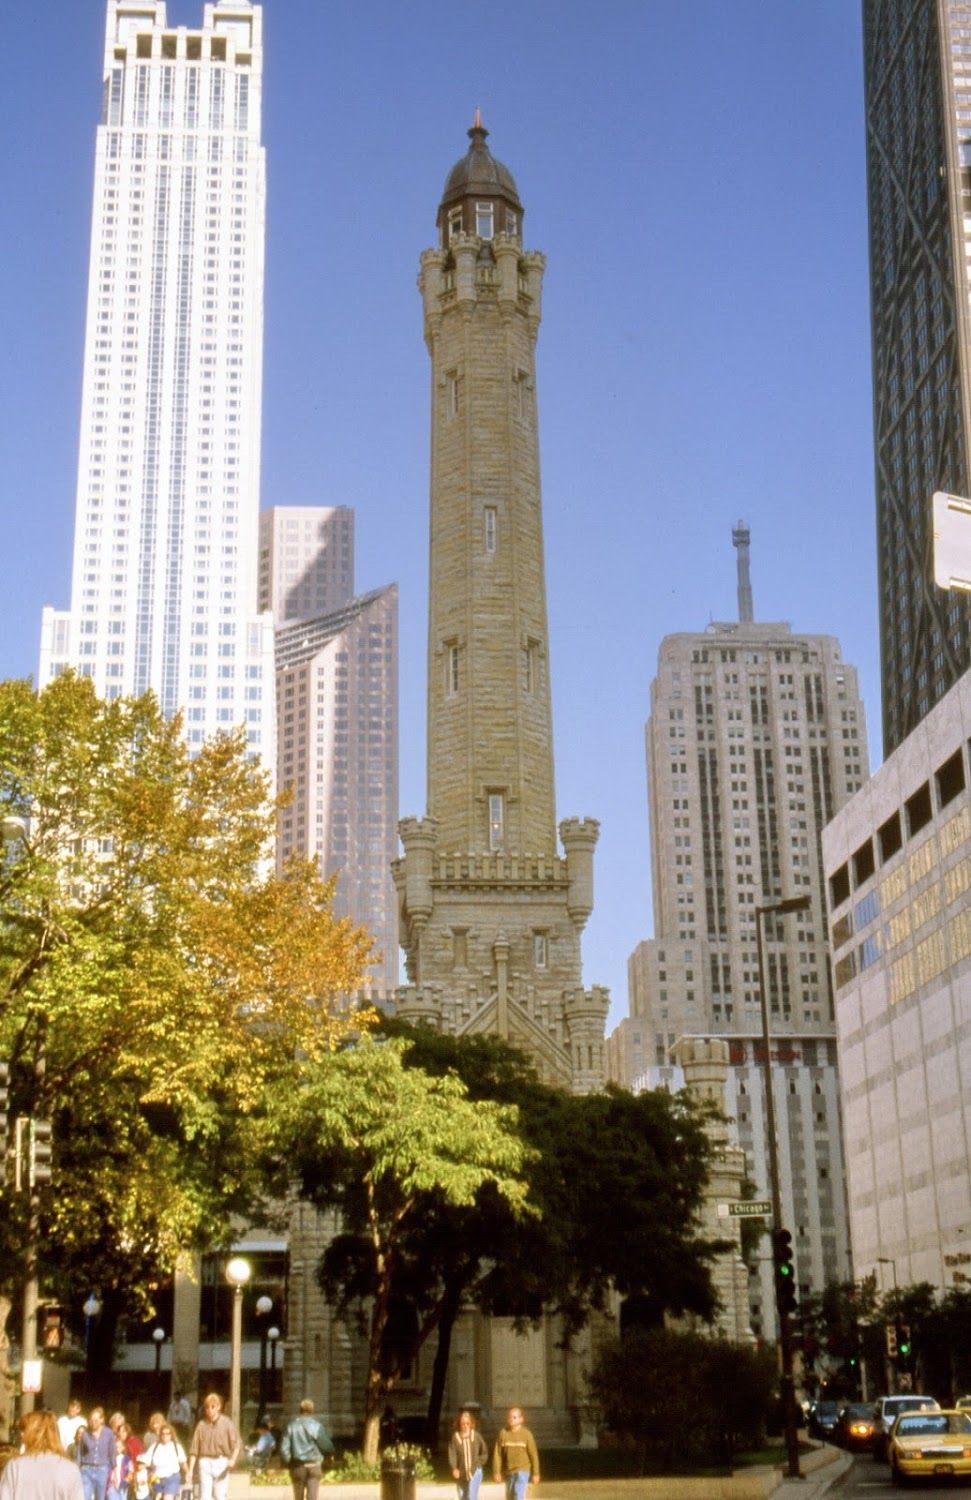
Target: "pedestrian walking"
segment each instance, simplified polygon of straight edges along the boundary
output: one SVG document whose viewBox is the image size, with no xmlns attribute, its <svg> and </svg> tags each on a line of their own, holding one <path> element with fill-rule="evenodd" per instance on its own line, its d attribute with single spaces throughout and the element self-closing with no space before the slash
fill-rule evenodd
<svg viewBox="0 0 971 1500">
<path fill-rule="evenodd" d="M 540 1479 L 538 1451 L 532 1434 L 525 1425 L 524 1413 L 520 1407 L 510 1409 L 507 1415 L 507 1426 L 498 1434 L 493 1453 L 493 1475 L 496 1482 L 504 1480 L 507 1500 L 523 1500 L 529 1483 L 537 1484 Z"/>
<path fill-rule="evenodd" d="M 168 1422 L 172 1426 L 176 1438 L 180 1440 L 187 1438 L 192 1422 L 193 1414 L 191 1404 L 181 1391 L 175 1390 L 167 1414 Z"/>
<path fill-rule="evenodd" d="M 126 1424 L 121 1423 L 115 1438 L 116 1452 L 109 1475 L 106 1490 L 106 1500 L 127 1500 L 131 1481 L 134 1471 L 134 1460 L 127 1449 L 123 1433 Z"/>
<path fill-rule="evenodd" d="M 204 1397 L 203 1416 L 196 1426 L 189 1451 L 187 1483 L 191 1485 L 196 1466 L 199 1470 L 200 1500 L 227 1500 L 229 1472 L 236 1466 L 242 1446 L 239 1434 L 234 1424 L 222 1411 L 222 1400 L 215 1392 Z"/>
<path fill-rule="evenodd" d="M 485 1440 L 478 1431 L 474 1414 L 467 1409 L 463 1409 L 457 1416 L 448 1446 L 448 1465 L 456 1482 L 458 1500 L 476 1500 L 482 1477 L 483 1467 L 488 1459 L 488 1450 Z"/>
<path fill-rule="evenodd" d="M 110 1427 L 105 1425 L 105 1416 L 103 1408 L 99 1406 L 92 1408 L 85 1426 L 78 1429 L 75 1442 L 83 1489 L 84 1500 L 105 1500 L 109 1475 L 116 1456 L 116 1438 Z"/>
<path fill-rule="evenodd" d="M 179 1495 L 187 1465 L 187 1458 L 184 1448 L 178 1440 L 170 1423 L 164 1422 L 160 1430 L 158 1440 L 147 1452 L 151 1489 L 156 1496 L 174 1497 Z"/>
<path fill-rule="evenodd" d="M 281 1456 L 288 1467 L 295 1500 L 317 1500 L 324 1460 L 334 1453 L 334 1444 L 323 1423 L 314 1416 L 314 1403 L 308 1397 L 300 1402 L 299 1414 L 288 1423 L 281 1442 Z"/>
<path fill-rule="evenodd" d="M 76 1457 L 73 1451 L 77 1430 L 85 1425 L 81 1403 L 77 1398 L 73 1398 L 68 1402 L 66 1414 L 58 1418 L 57 1423 L 58 1431 L 62 1447 L 66 1456 L 70 1458 Z"/>
<path fill-rule="evenodd" d="M 22 1452 L 8 1461 L 0 1478 L 0 1500 L 83 1500 L 82 1478 L 77 1465 L 65 1457 L 54 1413 L 47 1409 L 27 1413 L 21 1424 Z"/>
<path fill-rule="evenodd" d="M 146 1451 L 154 1445 L 158 1440 L 161 1428 L 166 1419 L 162 1412 L 156 1411 L 150 1415 L 148 1427 L 142 1438 L 143 1450 Z"/>
</svg>

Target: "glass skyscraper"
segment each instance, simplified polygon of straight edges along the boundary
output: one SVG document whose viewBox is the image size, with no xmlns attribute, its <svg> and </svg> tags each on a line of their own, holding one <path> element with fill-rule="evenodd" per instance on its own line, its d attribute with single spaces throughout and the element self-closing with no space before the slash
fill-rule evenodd
<svg viewBox="0 0 971 1500">
<path fill-rule="evenodd" d="M 164 0 L 107 0 L 102 116 L 97 135 L 71 604 L 70 610 L 43 612 L 40 684 L 69 666 L 90 677 L 105 698 L 154 689 L 166 714 L 184 709 L 190 749 L 216 730 L 246 724 L 251 749 L 274 763 L 273 619 L 257 612 L 265 184 L 261 123 L 262 12 L 247 0 L 205 4 L 201 30 L 168 26 Z"/>
<path fill-rule="evenodd" d="M 964 0 L 863 0 L 877 515 L 884 751 L 891 753 L 971 663 L 971 597 L 933 584 L 931 496 L 936 489 L 968 496 L 971 443 L 971 337 L 969 333 L 969 271 L 971 260 L 971 6 Z"/>
</svg>

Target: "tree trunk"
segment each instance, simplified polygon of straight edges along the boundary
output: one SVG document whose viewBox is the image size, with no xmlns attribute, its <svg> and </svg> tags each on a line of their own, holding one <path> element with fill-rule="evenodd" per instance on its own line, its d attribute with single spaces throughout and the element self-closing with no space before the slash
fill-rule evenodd
<svg viewBox="0 0 971 1500">
<path fill-rule="evenodd" d="M 438 1334 L 426 1418 L 426 1444 L 434 1453 L 438 1450 L 442 1408 L 451 1347 L 452 1333 L 460 1308 L 465 1283 L 456 1278 L 447 1284 L 442 1301 L 438 1327 Z"/>
<path fill-rule="evenodd" d="M 14 1391 L 14 1381 L 9 1372 L 8 1358 L 9 1338 L 7 1331 L 7 1323 L 12 1307 L 11 1298 L 0 1294 L 0 1433 L 4 1434 L 7 1441 L 13 1441 Z"/>
<path fill-rule="evenodd" d="M 369 1337 L 369 1361 L 366 1387 L 364 1432 L 362 1443 L 362 1457 L 367 1464 L 377 1462 L 380 1431 L 380 1416 L 389 1387 L 382 1370 L 383 1339 L 387 1325 L 390 1299 L 390 1278 L 386 1264 L 380 1273 L 373 1304 Z"/>
</svg>

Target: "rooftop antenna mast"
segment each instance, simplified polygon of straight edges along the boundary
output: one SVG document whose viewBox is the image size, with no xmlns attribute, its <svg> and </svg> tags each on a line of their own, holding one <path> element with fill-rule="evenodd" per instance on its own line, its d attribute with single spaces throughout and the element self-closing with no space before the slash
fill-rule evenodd
<svg viewBox="0 0 971 1500">
<path fill-rule="evenodd" d="M 732 540 L 737 552 L 738 594 L 738 618 L 740 623 L 752 623 L 754 619 L 753 597 L 750 576 L 750 533 L 743 520 L 739 519 L 737 526 L 733 529 Z"/>
</svg>

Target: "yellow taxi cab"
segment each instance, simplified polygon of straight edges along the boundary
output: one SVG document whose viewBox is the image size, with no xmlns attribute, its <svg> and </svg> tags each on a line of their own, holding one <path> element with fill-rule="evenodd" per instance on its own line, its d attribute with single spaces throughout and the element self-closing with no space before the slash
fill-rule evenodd
<svg viewBox="0 0 971 1500">
<path fill-rule="evenodd" d="M 902 1412 L 894 1421 L 889 1438 L 889 1458 L 893 1482 L 900 1486 L 912 1478 L 940 1476 L 971 1476 L 971 1412 L 958 1410 Z"/>
</svg>

